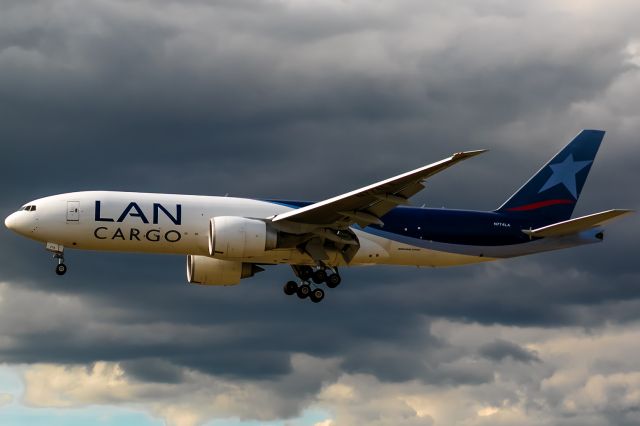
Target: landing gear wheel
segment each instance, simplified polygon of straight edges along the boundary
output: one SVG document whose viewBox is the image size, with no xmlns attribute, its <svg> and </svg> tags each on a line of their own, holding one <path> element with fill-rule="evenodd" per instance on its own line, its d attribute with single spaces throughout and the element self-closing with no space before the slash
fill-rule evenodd
<svg viewBox="0 0 640 426">
<path fill-rule="evenodd" d="M 316 288 L 311 292 L 310 296 L 310 300 L 315 303 L 318 303 L 323 300 L 324 296 L 324 292 L 321 288 Z"/>
<path fill-rule="evenodd" d="M 341 278 L 339 274 L 333 273 L 328 276 L 326 280 L 326 283 L 329 288 L 334 288 L 338 286 L 341 282 Z"/>
<path fill-rule="evenodd" d="M 325 270 L 323 269 L 317 269 L 317 270 L 313 272 L 312 277 L 313 282 L 317 284 L 319 284 L 325 282 L 327 278 L 327 274 Z"/>
<path fill-rule="evenodd" d="M 63 263 L 59 263 L 56 267 L 55 271 L 57 275 L 63 275 L 65 274 L 67 270 L 67 266 Z"/>
<path fill-rule="evenodd" d="M 298 289 L 298 286 L 296 282 L 292 281 L 288 281 L 284 286 L 283 290 L 286 295 L 292 295 L 296 293 Z"/>
<path fill-rule="evenodd" d="M 298 274 L 299 278 L 303 281 L 308 281 L 311 277 L 313 273 L 313 270 L 308 266 L 301 266 L 298 270 Z"/>
<path fill-rule="evenodd" d="M 307 284 L 301 284 L 297 289 L 297 296 L 301 299 L 303 299 L 307 297 L 311 294 L 311 289 L 309 285 Z"/>
</svg>

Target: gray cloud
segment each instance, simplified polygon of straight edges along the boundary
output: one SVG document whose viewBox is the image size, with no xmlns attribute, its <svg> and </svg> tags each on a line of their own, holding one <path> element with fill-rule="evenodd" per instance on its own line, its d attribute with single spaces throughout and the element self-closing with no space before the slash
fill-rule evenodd
<svg viewBox="0 0 640 426">
<path fill-rule="evenodd" d="M 128 375 L 135 379 L 145 382 L 156 383 L 171 383 L 173 384 L 183 382 L 185 379 L 183 370 L 173 365 L 162 359 L 140 359 L 138 360 L 130 360 L 122 362 L 120 365 Z"/>
<path fill-rule="evenodd" d="M 493 342 L 485 344 L 480 348 L 479 353 L 490 360 L 501 361 L 507 358 L 510 358 L 515 361 L 526 363 L 530 363 L 536 361 L 540 361 L 536 354 L 519 346 L 519 345 L 513 343 L 505 340 L 498 339 Z"/>
</svg>

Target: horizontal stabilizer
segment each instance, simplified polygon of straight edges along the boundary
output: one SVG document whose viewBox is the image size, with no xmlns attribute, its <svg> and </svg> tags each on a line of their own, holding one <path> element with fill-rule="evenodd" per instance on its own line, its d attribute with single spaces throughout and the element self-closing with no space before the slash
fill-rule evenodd
<svg viewBox="0 0 640 426">
<path fill-rule="evenodd" d="M 573 234 L 599 226 L 605 223 L 633 212 L 633 210 L 619 209 L 613 209 L 597 213 L 556 223 L 532 230 L 523 230 L 524 233 L 532 237 L 555 237 Z"/>
</svg>

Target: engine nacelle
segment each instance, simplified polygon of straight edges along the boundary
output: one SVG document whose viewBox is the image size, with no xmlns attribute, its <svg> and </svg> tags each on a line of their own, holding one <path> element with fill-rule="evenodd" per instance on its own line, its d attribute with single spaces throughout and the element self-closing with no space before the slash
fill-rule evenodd
<svg viewBox="0 0 640 426">
<path fill-rule="evenodd" d="M 253 264 L 217 259 L 205 256 L 201 256 L 187 255 L 187 279 L 189 283 L 204 285 L 219 285 L 224 286 L 237 285 L 241 279 L 251 277 L 256 273 L 262 271 L 263 269 Z"/>
<path fill-rule="evenodd" d="M 235 259 L 240 260 L 264 255 L 266 251 L 276 248 L 277 240 L 277 231 L 268 227 L 266 223 L 260 220 L 234 216 L 220 216 L 210 219 L 209 234 L 209 254 L 213 257 L 223 259 Z"/>
</svg>

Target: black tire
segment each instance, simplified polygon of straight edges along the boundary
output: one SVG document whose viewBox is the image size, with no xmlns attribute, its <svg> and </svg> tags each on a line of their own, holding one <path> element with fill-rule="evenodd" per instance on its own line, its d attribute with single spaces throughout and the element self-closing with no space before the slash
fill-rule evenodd
<svg viewBox="0 0 640 426">
<path fill-rule="evenodd" d="M 304 281 L 308 281 L 311 277 L 313 273 L 313 270 L 308 266 L 300 266 L 298 270 L 298 275 L 300 279 Z"/>
<path fill-rule="evenodd" d="M 309 295 L 311 301 L 315 303 L 318 303 L 324 299 L 324 292 L 321 288 L 316 288 L 311 292 L 310 297 Z"/>
<path fill-rule="evenodd" d="M 309 285 L 305 284 L 299 286 L 296 293 L 299 298 L 302 299 L 306 298 L 310 295 L 311 291 L 311 289 Z"/>
<path fill-rule="evenodd" d="M 317 270 L 313 272 L 312 277 L 313 282 L 317 284 L 319 284 L 325 282 L 327 278 L 327 275 L 326 270 L 322 269 L 317 269 Z"/>
<path fill-rule="evenodd" d="M 283 290 L 286 295 L 292 295 L 296 293 L 298 289 L 298 285 L 296 282 L 292 281 L 288 281 L 284 286 Z"/>
<path fill-rule="evenodd" d="M 67 268 L 65 264 L 63 263 L 61 263 L 57 265 L 55 271 L 57 275 L 63 275 L 67 272 Z"/>
<path fill-rule="evenodd" d="M 334 288 L 338 286 L 341 282 L 341 278 L 340 275 L 333 273 L 335 274 L 330 274 L 327 278 L 326 283 L 329 288 Z"/>
</svg>

